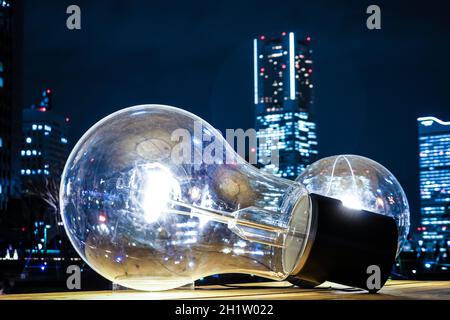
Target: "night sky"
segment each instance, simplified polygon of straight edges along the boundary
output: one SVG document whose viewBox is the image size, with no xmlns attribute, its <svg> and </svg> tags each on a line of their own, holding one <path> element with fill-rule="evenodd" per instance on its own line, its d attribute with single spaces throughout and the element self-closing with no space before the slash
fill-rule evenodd
<svg viewBox="0 0 450 320">
<path fill-rule="evenodd" d="M 370 157 L 390 169 L 404 187 L 409 199 L 414 223 L 418 222 L 418 173 L 417 116 L 434 115 L 450 121 L 450 7 L 443 1 L 281 1 L 178 1 L 134 0 L 124 1 L 98 0 L 80 1 L 28 0 L 25 4 L 24 75 L 24 99 L 26 106 L 34 102 L 43 88 L 50 87 L 54 93 L 54 111 L 71 117 L 70 141 L 73 145 L 89 127 L 106 115 L 121 108 L 138 104 L 157 103 L 181 107 L 200 116 L 219 129 L 232 128 L 249 128 L 254 126 L 252 39 L 258 35 L 291 31 L 312 37 L 314 52 L 315 112 L 318 130 L 320 156 L 349 153 Z M 82 12 L 82 31 L 69 31 L 66 27 L 66 8 L 72 4 L 80 5 Z M 382 30 L 369 31 L 366 27 L 366 7 L 371 4 L 379 4 L 382 12 Z"/>
</svg>

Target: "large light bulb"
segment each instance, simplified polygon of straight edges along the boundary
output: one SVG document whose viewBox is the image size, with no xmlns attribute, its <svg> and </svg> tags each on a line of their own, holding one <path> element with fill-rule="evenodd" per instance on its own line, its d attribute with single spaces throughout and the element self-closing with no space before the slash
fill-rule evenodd
<svg viewBox="0 0 450 320">
<path fill-rule="evenodd" d="M 68 236 L 81 257 L 95 270 L 108 279 L 126 287 L 143 290 L 161 290 L 175 288 L 209 275 L 227 273 L 246 273 L 277 280 L 300 278 L 317 283 L 328 280 L 365 288 L 366 263 L 380 263 L 385 270 L 393 263 L 390 236 L 385 236 L 376 252 L 364 245 L 367 235 L 356 234 L 354 239 L 361 246 L 355 251 L 338 238 L 344 233 L 347 238 L 347 219 L 340 229 L 340 220 L 346 210 L 339 201 L 315 195 L 310 195 L 302 184 L 262 173 L 239 157 L 212 126 L 194 115 L 176 108 L 157 105 L 144 105 L 121 110 L 98 122 L 79 141 L 71 153 L 63 173 L 60 194 L 61 213 Z M 367 228 L 390 234 L 394 226 L 394 245 L 396 240 L 395 225 L 392 219 L 362 211 L 357 220 L 370 221 Z M 339 261 L 325 261 L 321 268 L 316 267 L 328 250 L 339 251 L 343 245 L 343 257 L 352 256 L 338 269 Z M 318 230 L 328 238 L 337 241 L 325 245 L 317 243 Z M 317 224 L 325 225 L 332 220 L 337 229 L 317 228 Z M 358 260 L 362 251 L 374 259 Z"/>
</svg>

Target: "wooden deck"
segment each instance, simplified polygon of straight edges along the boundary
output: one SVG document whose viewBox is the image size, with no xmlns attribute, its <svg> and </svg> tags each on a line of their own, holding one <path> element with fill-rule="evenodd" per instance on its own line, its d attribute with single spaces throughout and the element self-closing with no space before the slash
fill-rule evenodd
<svg viewBox="0 0 450 320">
<path fill-rule="evenodd" d="M 391 281 L 377 294 L 369 294 L 363 291 L 350 291 L 335 284 L 327 283 L 316 289 L 301 289 L 291 287 L 289 283 L 283 282 L 276 283 L 272 282 L 268 283 L 242 284 L 230 287 L 218 286 L 206 286 L 193 289 L 182 289 L 160 292 L 141 292 L 128 290 L 87 292 L 49 293 L 35 294 L 8 295 L 0 296 L 0 300 L 163 300 L 167 299 L 174 300 L 182 299 L 191 300 L 211 299 L 228 300 L 246 299 L 251 300 L 318 300 L 404 300 L 415 299 L 438 300 L 450 300 L 450 281 Z"/>
</svg>

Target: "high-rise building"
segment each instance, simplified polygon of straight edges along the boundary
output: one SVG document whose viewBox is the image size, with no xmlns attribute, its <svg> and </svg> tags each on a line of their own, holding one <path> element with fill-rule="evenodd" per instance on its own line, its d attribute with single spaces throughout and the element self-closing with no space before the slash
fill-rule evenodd
<svg viewBox="0 0 450 320">
<path fill-rule="evenodd" d="M 433 117 L 422 117 L 418 118 L 419 132 L 419 155 L 420 177 L 421 221 L 421 226 L 418 227 L 419 235 L 418 245 L 420 260 L 423 264 L 423 271 L 427 272 L 449 272 L 450 266 L 450 254 L 449 250 L 450 244 L 450 122 L 445 122 Z"/>
<path fill-rule="evenodd" d="M 52 109 L 52 93 L 50 89 L 46 89 L 42 93 L 40 100 L 27 109 L 23 110 L 23 137 L 22 148 L 20 152 L 21 158 L 21 167 L 20 171 L 22 178 L 24 188 L 33 187 L 39 187 L 41 182 L 52 179 L 58 180 L 62 173 L 69 152 L 68 145 L 68 126 L 69 118 L 55 114 Z"/>
<path fill-rule="evenodd" d="M 256 129 L 258 133 L 259 144 L 257 153 L 259 164 L 266 171 L 287 178 L 294 178 L 300 174 L 306 166 L 315 161 L 318 153 L 316 126 L 312 119 L 313 91 L 313 67 L 311 43 L 311 37 L 299 38 L 292 32 L 288 33 L 284 32 L 274 37 L 261 35 L 258 39 L 254 39 L 254 102 L 256 106 Z M 279 158 L 278 164 L 272 162 L 268 164 L 260 160 L 272 157 L 273 151 L 277 151 Z"/>
<path fill-rule="evenodd" d="M 19 161 L 17 155 L 17 148 L 20 137 L 20 104 L 21 90 L 20 79 L 21 67 L 22 17 L 22 13 L 20 1 L 0 0 L 0 213 L 6 210 L 9 198 L 16 193 L 19 193 L 19 184 L 18 167 Z"/>
</svg>

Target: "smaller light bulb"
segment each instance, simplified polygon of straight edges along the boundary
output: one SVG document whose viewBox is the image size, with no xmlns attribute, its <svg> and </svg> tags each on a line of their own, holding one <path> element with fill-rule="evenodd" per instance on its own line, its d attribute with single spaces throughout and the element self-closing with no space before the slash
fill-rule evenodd
<svg viewBox="0 0 450 320">
<path fill-rule="evenodd" d="M 398 241 L 397 256 L 401 251 L 402 247 L 406 240 L 409 231 L 410 223 L 410 215 L 408 202 L 405 194 L 401 186 L 393 174 L 380 164 L 370 159 L 361 156 L 353 155 L 338 155 L 319 160 L 308 167 L 296 180 L 301 183 L 307 188 L 309 192 L 340 200 L 344 206 L 357 210 L 365 210 L 387 216 L 391 217 L 395 220 L 398 230 Z"/>
</svg>

